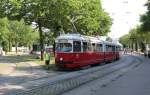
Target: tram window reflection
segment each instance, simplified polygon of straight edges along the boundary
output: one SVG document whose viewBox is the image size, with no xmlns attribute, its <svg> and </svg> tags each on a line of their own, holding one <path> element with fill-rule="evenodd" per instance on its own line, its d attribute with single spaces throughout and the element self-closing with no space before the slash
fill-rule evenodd
<svg viewBox="0 0 150 95">
<path fill-rule="evenodd" d="M 102 52 L 103 50 L 102 44 L 97 44 L 96 49 L 97 52 Z"/>
<path fill-rule="evenodd" d="M 73 44 L 73 51 L 76 52 L 81 52 L 81 42 L 79 41 L 74 41 Z"/>
<path fill-rule="evenodd" d="M 87 42 L 83 42 L 83 51 L 87 51 L 88 49 Z"/>
<path fill-rule="evenodd" d="M 93 52 L 96 52 L 96 44 L 94 43 L 92 43 L 92 46 Z"/>
<path fill-rule="evenodd" d="M 71 52 L 72 50 L 72 44 L 70 43 L 57 43 L 56 46 L 56 51 L 59 52 Z"/>
</svg>

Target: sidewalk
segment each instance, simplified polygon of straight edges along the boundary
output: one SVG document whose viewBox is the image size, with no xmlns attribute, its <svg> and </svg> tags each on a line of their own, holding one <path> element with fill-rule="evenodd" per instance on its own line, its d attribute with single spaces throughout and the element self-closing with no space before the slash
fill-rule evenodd
<svg viewBox="0 0 150 95">
<path fill-rule="evenodd" d="M 7 76 L 14 75 L 17 71 L 17 75 L 18 73 L 22 74 L 20 73 L 26 73 L 30 74 L 38 71 L 45 72 L 47 72 L 40 66 L 41 65 L 34 62 L 35 61 L 30 61 L 30 56 L 29 58 L 18 56 L 0 56 L 0 76 Z"/>
<path fill-rule="evenodd" d="M 0 63 L 0 76 L 3 75 L 8 75 L 14 71 L 16 66 L 15 65 L 15 64 L 4 63 Z"/>
</svg>

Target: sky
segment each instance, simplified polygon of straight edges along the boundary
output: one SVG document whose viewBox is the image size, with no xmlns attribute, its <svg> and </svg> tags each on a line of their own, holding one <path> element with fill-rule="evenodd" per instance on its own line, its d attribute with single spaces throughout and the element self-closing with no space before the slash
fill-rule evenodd
<svg viewBox="0 0 150 95">
<path fill-rule="evenodd" d="M 143 5 L 145 4 L 147 0 L 101 0 L 102 2 L 102 6 L 104 10 L 108 13 L 113 20 L 113 24 L 111 28 L 111 32 L 107 35 L 114 39 L 118 38 L 128 33 L 130 29 L 134 28 L 136 25 L 140 24 L 139 19 L 140 19 L 140 15 L 145 13 L 146 11 L 146 7 Z"/>
</svg>

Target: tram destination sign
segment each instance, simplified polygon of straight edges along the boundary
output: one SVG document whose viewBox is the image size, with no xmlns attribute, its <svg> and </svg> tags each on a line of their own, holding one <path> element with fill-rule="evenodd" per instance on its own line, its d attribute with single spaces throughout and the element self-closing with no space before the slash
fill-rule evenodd
<svg viewBox="0 0 150 95">
<path fill-rule="evenodd" d="M 57 41 L 60 43 L 68 43 L 68 40 L 66 39 L 61 39 Z"/>
</svg>

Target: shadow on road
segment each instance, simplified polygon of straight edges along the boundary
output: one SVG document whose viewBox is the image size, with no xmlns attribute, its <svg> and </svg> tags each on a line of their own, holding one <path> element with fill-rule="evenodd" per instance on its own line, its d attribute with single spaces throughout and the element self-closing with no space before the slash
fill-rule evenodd
<svg viewBox="0 0 150 95">
<path fill-rule="evenodd" d="M 17 70 L 8 74 L 9 75 L 0 75 L 0 87 L 7 84 L 12 85 L 23 83 L 37 78 L 48 75 L 49 73 L 44 70 L 39 66 L 36 66 L 32 67 L 21 67 L 17 68 Z"/>
<path fill-rule="evenodd" d="M 34 61 L 38 59 L 36 59 L 37 57 L 33 55 L 21 55 L 19 56 L 0 56 L 0 63 L 17 63 L 21 62 Z"/>
</svg>

